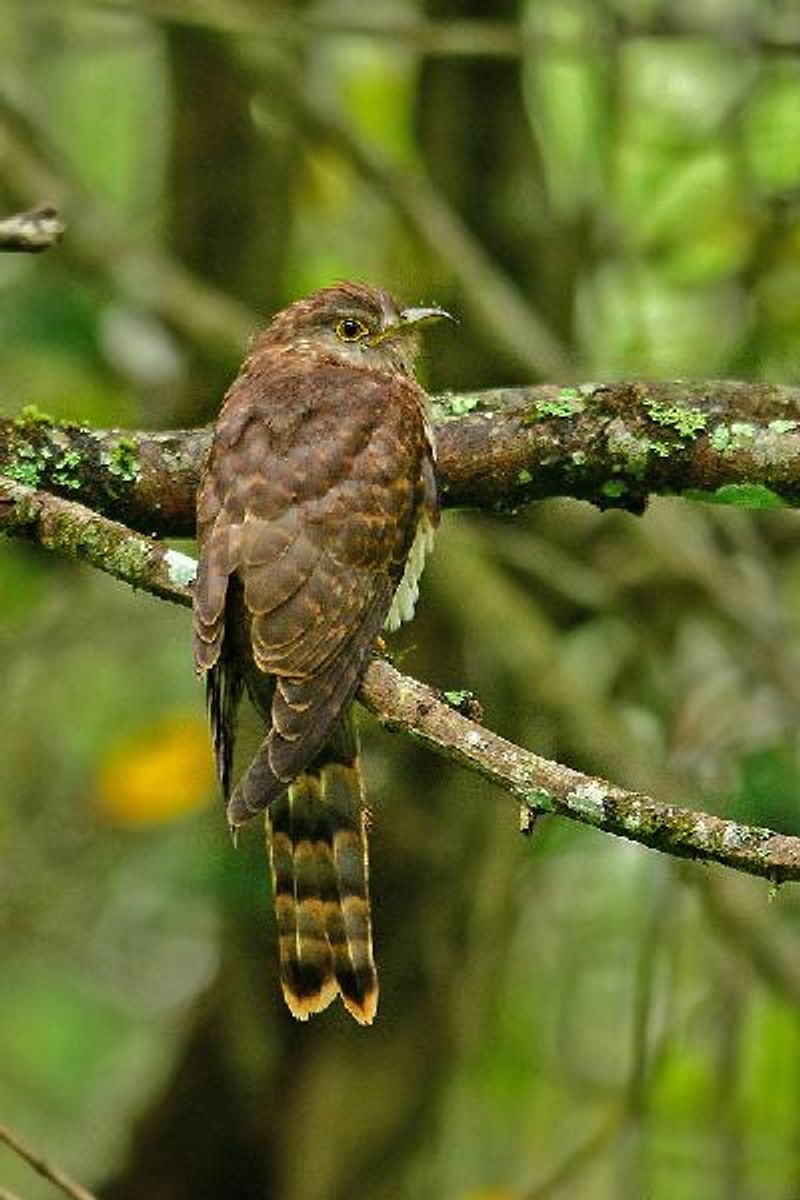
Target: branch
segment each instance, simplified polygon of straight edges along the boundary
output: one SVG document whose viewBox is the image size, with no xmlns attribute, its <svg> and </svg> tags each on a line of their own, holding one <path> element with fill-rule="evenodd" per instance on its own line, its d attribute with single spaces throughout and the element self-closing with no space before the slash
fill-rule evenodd
<svg viewBox="0 0 800 1200">
<path fill-rule="evenodd" d="M 72 1179 L 58 1166 L 49 1162 L 37 1152 L 18 1138 L 7 1126 L 0 1124 L 0 1141 L 22 1158 L 39 1174 L 52 1183 L 73 1200 L 97 1200 L 97 1197 Z"/>
<path fill-rule="evenodd" d="M 444 505 L 511 513 L 529 502 L 555 496 L 573 496 L 604 508 L 618 507 L 641 513 L 650 494 L 671 495 L 748 507 L 800 506 L 800 388 L 732 381 L 652 383 L 637 381 L 562 387 L 552 385 L 440 396 L 434 400 L 440 486 Z M 193 536 L 195 495 L 200 468 L 209 444 L 209 430 L 169 431 L 164 433 L 92 430 L 75 425 L 55 423 L 31 408 L 16 419 L 0 419 L 0 475 L 70 498 L 78 496 L 93 509 L 143 532 L 172 536 Z"/>
<path fill-rule="evenodd" d="M 83 188 L 71 165 L 38 122 L 35 107 L 8 88 L 0 87 L 0 127 L 6 183 L 16 192 L 58 194 L 71 215 L 68 255 L 80 268 L 108 279 L 116 291 L 170 324 L 190 342 L 229 355 L 237 353 L 262 321 L 241 303 L 197 277 L 159 248 L 137 237 Z M 569 370 L 569 356 L 524 296 L 480 244 L 446 200 L 425 176 L 393 168 L 300 88 L 293 100 L 295 118 L 317 139 L 334 146 L 375 191 L 397 208 L 430 251 L 441 258 L 462 284 L 466 300 L 501 347 L 535 376 L 565 376 Z"/>
<path fill-rule="evenodd" d="M 215 7 L 186 5 L 185 0 L 137 0 L 137 11 L 143 10 L 152 18 L 166 22 L 212 29 L 252 37 L 301 43 L 316 37 L 342 36 L 384 40 L 401 45 L 420 55 L 515 59 L 539 44 L 540 39 L 511 22 L 492 20 L 427 20 L 400 9 L 374 13 L 362 6 L 328 12 L 324 5 L 307 7 L 302 13 L 283 11 L 268 13 L 243 6 L 219 5 Z M 105 0 L 105 6 L 128 11 L 133 7 L 130 0 Z M 554 45 L 564 45 L 563 38 Z"/>
<path fill-rule="evenodd" d="M 611 1145 L 623 1132 L 627 1123 L 632 1118 L 628 1104 L 619 1104 L 614 1106 L 607 1117 L 543 1180 L 525 1193 L 519 1200 L 546 1200 L 560 1192 L 564 1185 L 568 1183 L 574 1185 L 575 1176 L 580 1175 L 589 1164 L 601 1154 L 607 1153 Z"/>
<path fill-rule="evenodd" d="M 370 665 L 358 697 L 387 729 L 404 731 L 440 755 L 490 780 L 533 813 L 552 812 L 677 857 L 716 862 L 775 882 L 800 881 L 800 838 L 673 806 L 542 758 L 505 740 L 452 707 L 430 687 L 400 673 L 387 662 L 376 658 Z M 194 560 L 74 504 L 5 480 L 0 487 L 0 529 L 39 540 L 48 548 L 81 558 L 138 588 L 186 606 L 190 605 Z"/>
<path fill-rule="evenodd" d="M 0 251 L 30 252 L 37 253 L 49 248 L 59 241 L 64 232 L 65 227 L 58 217 L 56 209 L 51 206 L 45 205 L 31 211 L 19 213 L 0 221 Z"/>
<path fill-rule="evenodd" d="M 606 49 L 628 38 L 709 38 L 734 50 L 751 49 L 777 54 L 799 53 L 800 39 L 777 26 L 775 35 L 769 33 L 769 24 L 734 20 L 703 20 L 702 15 L 659 14 L 654 18 L 616 14 L 614 22 L 595 22 L 586 28 L 538 29 L 530 22 L 485 19 L 426 19 L 396 6 L 375 13 L 361 5 L 335 6 L 331 12 L 325 5 L 310 5 L 301 13 L 267 14 L 251 6 L 219 5 L 215 7 L 187 5 L 184 0 L 107 0 L 104 6 L 127 11 L 134 9 L 164 22 L 190 25 L 259 38 L 283 39 L 293 42 L 332 36 L 385 40 L 422 56 L 441 57 L 520 59 L 540 50 L 573 55 Z"/>
<path fill-rule="evenodd" d="M 164 599 L 191 604 L 191 585 L 196 571 L 195 560 L 167 547 L 159 541 L 133 533 L 123 525 L 101 517 L 82 505 L 41 492 L 0 476 L 0 531 L 37 542 L 45 548 L 66 556 L 82 560 L 112 576 Z"/>
<path fill-rule="evenodd" d="M 468 768 L 501 787 L 534 812 L 552 812 L 678 857 L 715 862 L 775 881 L 800 880 L 800 839 L 666 804 L 545 759 L 514 745 L 462 715 L 424 684 L 402 675 L 386 661 L 373 660 L 361 690 L 360 700 L 388 729 L 405 731 L 441 755 Z"/>
</svg>

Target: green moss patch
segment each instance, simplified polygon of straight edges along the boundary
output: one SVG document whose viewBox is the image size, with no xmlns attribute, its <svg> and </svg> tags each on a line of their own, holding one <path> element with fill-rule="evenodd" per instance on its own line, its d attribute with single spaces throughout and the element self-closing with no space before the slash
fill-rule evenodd
<svg viewBox="0 0 800 1200">
<path fill-rule="evenodd" d="M 542 399 L 535 402 L 522 417 L 522 425 L 529 426 L 550 419 L 567 419 L 585 411 L 585 402 L 580 395 L 577 389 L 569 387 L 560 388 L 557 397 L 551 400 Z"/>
<path fill-rule="evenodd" d="M 141 473 L 138 461 L 138 453 L 136 444 L 131 438 L 121 437 L 115 446 L 103 456 L 103 460 L 108 469 L 109 473 L 127 482 L 134 482 L 139 479 Z"/>
<path fill-rule="evenodd" d="M 673 430 L 684 440 L 690 440 L 695 438 L 707 428 L 707 416 L 702 410 L 688 406 L 678 405 L 664 405 L 651 398 L 644 398 L 643 405 L 650 420 L 661 427 Z"/>
<path fill-rule="evenodd" d="M 47 467 L 47 461 L 50 456 L 50 451 L 46 449 L 40 451 L 33 445 L 25 440 L 21 440 L 13 446 L 11 459 L 3 469 L 3 473 L 9 478 L 26 485 L 35 488 L 39 487 L 43 475 Z"/>
<path fill-rule="evenodd" d="M 437 423 L 444 423 L 467 415 L 480 408 L 482 401 L 480 395 L 464 394 L 454 394 L 446 393 L 435 397 L 432 403 L 432 416 Z"/>
<path fill-rule="evenodd" d="M 81 481 L 77 469 L 80 465 L 82 460 L 81 453 L 73 448 L 63 452 L 55 464 L 52 476 L 53 483 L 62 488 L 69 490 L 78 490 L 81 486 Z"/>
<path fill-rule="evenodd" d="M 729 505 L 751 509 L 777 509 L 790 507 L 782 497 L 764 484 L 726 484 L 713 491 L 698 489 L 687 489 L 682 492 L 683 498 L 702 502 Z"/>
</svg>

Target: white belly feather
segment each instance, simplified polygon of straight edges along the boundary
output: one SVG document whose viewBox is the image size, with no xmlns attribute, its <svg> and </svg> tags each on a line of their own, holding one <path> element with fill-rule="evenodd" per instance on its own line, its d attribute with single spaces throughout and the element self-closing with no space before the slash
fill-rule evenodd
<svg viewBox="0 0 800 1200">
<path fill-rule="evenodd" d="M 403 622 L 412 619 L 419 594 L 419 581 L 424 568 L 426 557 L 433 545 L 435 530 L 430 518 L 425 512 L 420 519 L 405 567 L 404 573 L 395 593 L 390 611 L 384 626 L 388 632 L 395 632 Z"/>
</svg>

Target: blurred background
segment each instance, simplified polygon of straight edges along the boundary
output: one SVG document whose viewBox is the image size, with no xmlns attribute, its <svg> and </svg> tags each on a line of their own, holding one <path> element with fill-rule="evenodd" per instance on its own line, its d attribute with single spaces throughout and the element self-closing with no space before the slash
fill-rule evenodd
<svg viewBox="0 0 800 1200">
<path fill-rule="evenodd" d="M 26 545 L 0 545 L 0 1117 L 108 1200 L 396 1200 L 561 1200 L 797 1200 L 800 1195 L 800 907 L 796 891 L 676 862 L 588 829 L 549 819 L 522 839 L 514 806 L 485 784 L 362 720 L 372 807 L 373 907 L 383 995 L 375 1027 L 361 1030 L 337 1008 L 299 1027 L 282 1006 L 264 852 L 256 828 L 233 853 L 212 780 L 200 690 L 192 675 L 188 614 Z M 6 0 L 0 6 L 0 198 L 3 214 L 50 200 L 69 225 L 63 245 L 41 257 L 4 255 L 0 261 L 0 412 L 28 406 L 99 426 L 165 427 L 209 421 L 252 333 L 277 306 L 338 277 L 374 280 L 412 302 L 436 300 L 462 316 L 460 328 L 431 333 L 424 379 L 432 390 L 630 376 L 798 380 L 800 336 L 800 17 L 795 0 L 461 0 L 285 3 Z M 656 500 L 641 519 L 560 499 L 508 518 L 446 513 L 415 623 L 396 642 L 401 667 L 441 687 L 474 689 L 492 727 L 527 747 L 664 798 L 800 834 L 800 516 Z M 27 1200 L 54 1192 L 0 1146 L 0 1183 Z"/>
</svg>

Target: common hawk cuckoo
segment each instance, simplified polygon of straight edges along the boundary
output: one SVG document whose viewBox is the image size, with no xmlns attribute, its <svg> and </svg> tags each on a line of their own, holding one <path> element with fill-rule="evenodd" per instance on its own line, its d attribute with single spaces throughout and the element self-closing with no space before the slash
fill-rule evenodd
<svg viewBox="0 0 800 1200">
<path fill-rule="evenodd" d="M 379 990 L 372 949 L 364 794 L 351 704 L 383 628 L 394 629 L 413 614 L 421 571 L 439 517 L 427 396 L 413 377 L 420 326 L 449 314 L 436 307 L 402 309 L 386 291 L 360 284 L 343 283 L 323 289 L 279 312 L 255 341 L 240 373 L 225 397 L 199 487 L 197 510 L 200 562 L 194 601 L 194 655 L 198 674 L 205 674 L 218 771 L 233 829 L 264 809 L 269 836 L 283 993 L 291 1012 L 301 1020 L 327 1007 L 337 994 L 359 1023 L 372 1022 Z M 237 707 L 245 689 L 267 729 L 261 747 L 234 787 L 232 778 Z"/>
</svg>

